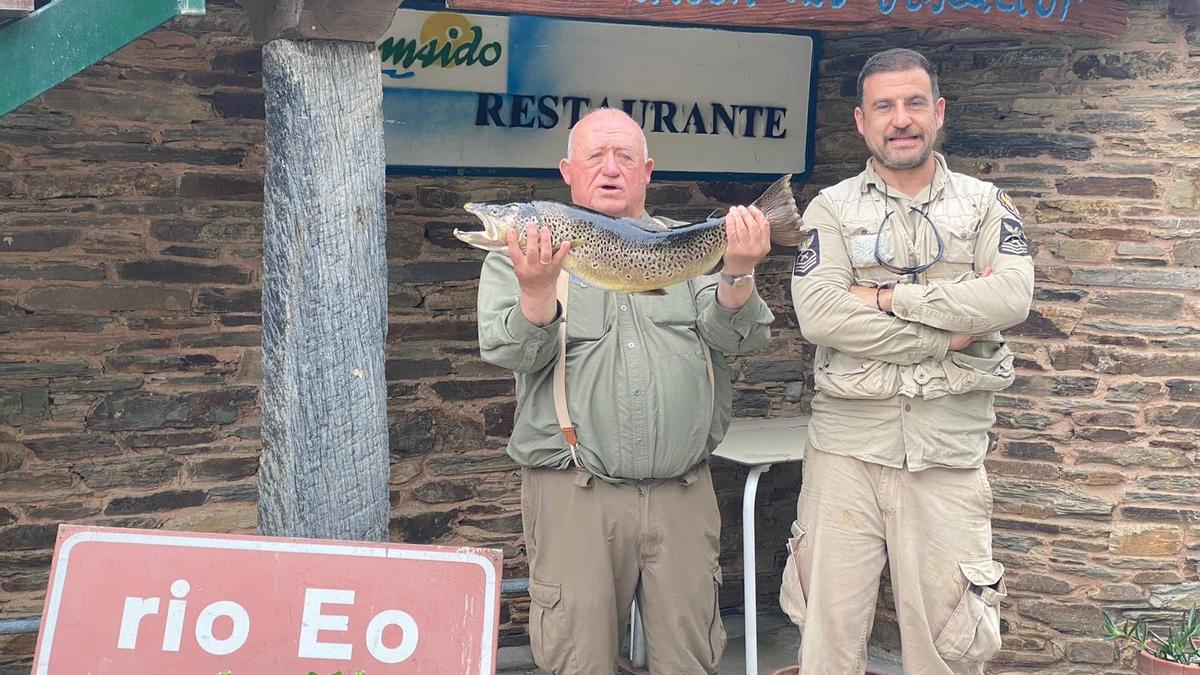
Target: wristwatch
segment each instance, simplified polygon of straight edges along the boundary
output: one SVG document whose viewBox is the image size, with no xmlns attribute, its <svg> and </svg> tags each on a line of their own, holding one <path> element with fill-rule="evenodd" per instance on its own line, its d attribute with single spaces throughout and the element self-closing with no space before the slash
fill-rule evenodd
<svg viewBox="0 0 1200 675">
<path fill-rule="evenodd" d="M 747 274 L 735 276 L 729 274 L 722 270 L 719 274 L 720 278 L 732 287 L 739 287 L 753 284 L 754 275 L 754 271 L 752 270 Z"/>
</svg>

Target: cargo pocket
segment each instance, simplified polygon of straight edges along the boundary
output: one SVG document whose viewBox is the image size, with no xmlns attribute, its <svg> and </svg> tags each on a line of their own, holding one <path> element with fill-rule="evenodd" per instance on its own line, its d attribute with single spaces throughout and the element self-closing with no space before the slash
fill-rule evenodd
<svg viewBox="0 0 1200 675">
<path fill-rule="evenodd" d="M 949 353 L 947 359 L 943 361 L 948 391 L 955 394 L 981 390 L 986 391 L 1000 391 L 1010 386 L 1015 379 L 1014 356 L 1006 344 L 998 341 L 982 340 L 973 343 L 961 351 Z"/>
<path fill-rule="evenodd" d="M 957 605 L 935 642 L 935 649 L 948 661 L 984 662 L 990 660 L 999 652 L 1001 645 L 999 614 L 999 604 L 1007 595 L 1003 576 L 1004 566 L 988 557 L 960 560 L 958 564 L 961 575 L 960 584 L 964 589 Z"/>
<path fill-rule="evenodd" d="M 709 638 L 710 649 L 709 672 L 716 673 L 719 666 L 719 658 L 723 654 L 727 639 L 726 633 L 720 616 L 719 595 L 720 589 L 723 585 L 723 579 L 721 570 L 719 566 L 712 571 L 713 583 L 713 596 L 712 617 L 710 625 Z"/>
<path fill-rule="evenodd" d="M 530 604 L 529 631 L 531 649 L 536 665 L 550 672 L 561 672 L 566 668 L 567 640 L 570 630 L 567 624 L 567 617 L 561 602 L 561 589 L 560 585 L 541 582 L 531 577 L 529 581 Z"/>
<path fill-rule="evenodd" d="M 806 616 L 806 594 L 803 587 L 800 574 L 801 566 L 800 556 L 807 548 L 806 531 L 798 522 L 794 521 L 791 526 L 791 536 L 788 541 L 787 546 L 788 555 L 783 574 L 780 592 L 780 607 L 798 627 L 803 628 Z"/>
<path fill-rule="evenodd" d="M 830 348 L 818 348 L 814 379 L 817 388 L 828 395 L 839 398 L 880 400 L 891 398 L 899 392 L 900 386 L 899 367 L 895 364 L 849 355 Z"/>
</svg>

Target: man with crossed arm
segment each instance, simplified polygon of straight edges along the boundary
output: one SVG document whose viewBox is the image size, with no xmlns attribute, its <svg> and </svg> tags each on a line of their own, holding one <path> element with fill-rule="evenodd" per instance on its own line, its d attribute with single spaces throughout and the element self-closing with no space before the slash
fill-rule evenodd
<svg viewBox="0 0 1200 675">
<path fill-rule="evenodd" d="M 781 591 L 781 606 L 801 629 L 800 672 L 804 675 L 860 675 L 864 671 L 881 573 L 890 564 L 905 675 L 979 674 L 1000 648 L 998 605 L 1005 594 L 1002 566 L 992 558 L 990 519 L 993 500 L 983 464 L 994 419 L 993 395 L 1013 380 L 1013 357 L 998 332 L 1024 321 L 1032 300 L 1033 266 L 1020 215 L 1007 195 L 993 185 L 949 170 L 943 157 L 931 150 L 946 111 L 931 64 L 915 51 L 895 49 L 872 56 L 860 71 L 855 119 L 871 155 L 863 173 L 819 193 L 803 215 L 811 234 L 796 260 L 792 282 L 793 300 L 803 335 L 817 346 L 814 366 L 816 387 L 800 496 Z"/>
</svg>

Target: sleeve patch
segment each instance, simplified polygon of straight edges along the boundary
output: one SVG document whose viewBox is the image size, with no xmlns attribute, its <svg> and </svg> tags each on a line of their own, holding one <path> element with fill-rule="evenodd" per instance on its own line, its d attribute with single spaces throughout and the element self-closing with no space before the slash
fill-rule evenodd
<svg viewBox="0 0 1200 675">
<path fill-rule="evenodd" d="M 1023 228 L 1022 222 L 1018 219 L 1002 218 L 998 249 L 1001 254 L 1020 256 L 1030 256 L 1030 251 L 1029 241 Z"/>
<path fill-rule="evenodd" d="M 996 198 L 1000 205 L 1020 222 L 1021 217 L 1015 204 L 1011 198 L 1003 189 L 999 189 L 997 192 Z"/>
<path fill-rule="evenodd" d="M 793 276 L 800 277 L 806 276 L 814 270 L 820 263 L 819 231 L 814 230 L 807 241 L 802 245 L 796 259 L 793 271 Z"/>
</svg>

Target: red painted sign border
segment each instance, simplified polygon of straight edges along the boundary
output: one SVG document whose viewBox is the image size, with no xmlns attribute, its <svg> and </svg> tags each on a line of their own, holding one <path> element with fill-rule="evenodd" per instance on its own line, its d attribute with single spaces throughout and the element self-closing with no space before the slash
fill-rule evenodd
<svg viewBox="0 0 1200 675">
<path fill-rule="evenodd" d="M 497 631 L 499 583 L 498 561 L 487 555 L 488 550 L 467 548 L 400 548 L 371 543 L 358 543 L 329 540 L 287 539 L 237 535 L 75 526 L 61 524 L 38 638 L 33 675 L 48 675 L 57 621 L 69 570 L 72 550 L 91 542 L 249 551 L 272 553 L 304 553 L 356 557 L 419 560 L 476 565 L 483 569 L 488 590 L 484 595 L 484 628 L 481 642 L 480 675 L 492 675 L 495 667 L 494 660 L 496 649 L 493 641 Z"/>
</svg>

